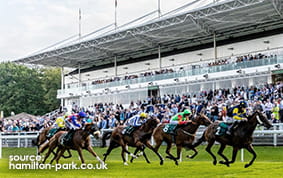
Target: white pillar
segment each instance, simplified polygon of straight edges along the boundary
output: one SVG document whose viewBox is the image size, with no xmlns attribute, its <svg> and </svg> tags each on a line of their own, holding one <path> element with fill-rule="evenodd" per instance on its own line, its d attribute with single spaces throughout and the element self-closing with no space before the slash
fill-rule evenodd
<svg viewBox="0 0 283 178">
<path fill-rule="evenodd" d="M 78 78 L 79 82 L 78 80 L 79 86 L 78 84 L 79 88 L 79 106 L 81 109 L 82 104 L 81 106 L 81 97 L 82 99 L 81 95 L 82 91 L 81 78 L 81 65 L 79 62 L 78 71 Z"/>
<path fill-rule="evenodd" d="M 64 88 L 65 82 L 64 71 L 64 67 L 61 67 L 61 90 L 63 91 L 65 87 Z M 64 100 L 65 99 L 61 98 L 61 106 L 63 109 L 64 105 Z"/>
<path fill-rule="evenodd" d="M 115 76 L 117 76 L 117 56 L 115 56 L 114 59 L 114 68 Z"/>
<path fill-rule="evenodd" d="M 214 58 L 216 62 L 217 56 L 217 51 L 216 40 L 216 36 L 215 31 L 213 35 L 214 41 Z"/>
<path fill-rule="evenodd" d="M 158 65 L 159 69 L 161 69 L 162 65 L 161 58 L 161 52 L 160 45 L 158 45 L 158 61 L 159 67 Z"/>
</svg>

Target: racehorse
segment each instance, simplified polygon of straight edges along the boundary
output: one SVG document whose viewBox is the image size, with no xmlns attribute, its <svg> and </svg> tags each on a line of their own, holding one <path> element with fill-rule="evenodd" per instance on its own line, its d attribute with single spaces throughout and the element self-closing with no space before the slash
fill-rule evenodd
<svg viewBox="0 0 283 178">
<path fill-rule="evenodd" d="M 218 154 L 225 160 L 218 163 L 223 164 L 224 164 L 229 167 L 229 164 L 234 163 L 236 158 L 237 153 L 239 149 L 244 148 L 248 150 L 253 156 L 252 160 L 247 164 L 245 164 L 245 168 L 246 168 L 253 164 L 253 163 L 257 156 L 253 148 L 252 143 L 252 136 L 257 124 L 259 124 L 263 125 L 268 128 L 272 127 L 272 126 L 267 119 L 261 112 L 257 111 L 255 111 L 252 115 L 248 116 L 248 121 L 244 122 L 240 122 L 239 124 L 234 130 L 232 135 L 227 135 L 227 134 L 219 136 L 216 136 L 215 134 L 220 122 L 215 122 L 208 127 L 205 131 L 202 136 L 193 146 L 195 147 L 199 145 L 204 141 L 207 141 L 208 143 L 206 150 L 212 157 L 213 159 L 213 164 L 216 165 L 217 163 L 216 156 L 211 152 L 211 148 L 215 142 L 216 141 L 220 143 L 220 147 L 218 151 Z M 229 159 L 223 154 L 223 152 L 227 144 L 233 147 L 232 161 L 227 160 Z"/>
<path fill-rule="evenodd" d="M 49 132 L 52 128 L 52 126 L 48 127 L 47 127 L 42 130 L 37 137 L 36 140 L 32 140 L 32 143 L 37 146 L 38 149 L 40 146 L 41 145 L 47 141 L 48 140 L 47 136 Z"/>
<path fill-rule="evenodd" d="M 124 130 L 125 126 L 119 126 L 114 129 L 110 138 L 110 144 L 105 154 L 104 155 L 104 161 L 105 161 L 107 157 L 111 152 L 114 148 L 116 148 L 120 146 L 122 147 L 122 150 L 121 155 L 125 166 L 128 163 L 126 162 L 124 153 L 126 152 L 127 153 L 134 158 L 136 158 L 135 154 L 139 151 L 143 151 L 141 153 L 145 158 L 148 164 L 149 163 L 150 163 L 144 151 L 146 145 L 148 145 L 152 135 L 154 128 L 158 125 L 159 121 L 157 118 L 153 117 L 148 119 L 147 120 L 138 130 L 133 131 L 132 135 L 122 134 L 123 129 Z M 136 147 L 136 150 L 134 154 L 130 153 L 127 149 L 126 147 L 127 145 L 132 147 Z M 135 143 L 135 137 L 137 141 Z"/>
<path fill-rule="evenodd" d="M 174 136 L 170 134 L 163 131 L 165 124 L 160 125 L 154 130 L 153 135 L 156 144 L 154 148 L 151 146 L 152 147 L 148 147 L 156 153 L 158 153 L 158 150 L 164 140 L 167 144 L 166 153 L 169 155 L 165 157 L 175 161 L 176 166 L 177 164 L 178 166 L 178 159 L 180 158 L 180 154 L 183 146 L 184 147 L 194 150 L 194 154 L 192 156 L 188 156 L 186 157 L 193 158 L 197 155 L 197 151 L 192 145 L 193 142 L 195 137 L 195 134 L 200 125 L 204 125 L 207 126 L 211 124 L 212 123 L 209 119 L 209 118 L 202 113 L 192 118 L 192 121 L 187 123 L 188 124 L 179 125 L 176 130 L 176 136 Z M 170 152 L 172 145 L 173 142 L 175 142 L 177 147 L 177 157 L 174 157 Z M 163 163 L 163 158 L 158 157 L 160 158 L 160 165 L 164 164 Z"/>
<path fill-rule="evenodd" d="M 58 163 L 60 158 L 66 150 L 70 149 L 77 150 L 80 157 L 81 162 L 84 163 L 84 159 L 82 153 L 82 149 L 88 150 L 101 164 L 105 164 L 93 150 L 91 144 L 90 134 L 94 135 L 95 138 L 98 139 L 100 133 L 96 124 L 94 123 L 90 123 L 85 125 L 83 129 L 76 130 L 73 136 L 72 141 L 72 145 L 63 145 L 60 143 L 63 138 L 67 132 L 68 131 L 61 131 L 57 133 L 50 139 L 48 143 L 47 142 L 49 148 L 47 152 L 43 161 L 44 164 L 46 160 L 49 156 L 52 151 L 57 147 L 59 147 L 58 148 L 54 157 L 51 161 L 50 163 L 52 163 L 56 158 L 56 162 Z"/>
</svg>

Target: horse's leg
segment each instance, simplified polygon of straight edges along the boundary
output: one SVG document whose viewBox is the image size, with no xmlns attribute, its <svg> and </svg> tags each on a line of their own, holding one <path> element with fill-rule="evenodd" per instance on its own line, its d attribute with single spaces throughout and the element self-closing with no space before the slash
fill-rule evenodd
<svg viewBox="0 0 283 178">
<path fill-rule="evenodd" d="M 51 165 L 53 162 L 56 158 L 60 150 L 60 148 L 58 147 L 56 152 L 53 157 L 53 158 L 50 163 Z"/>
<path fill-rule="evenodd" d="M 49 156 L 57 146 L 56 142 L 51 142 L 54 144 L 50 144 L 49 147 L 48 151 L 45 156 L 43 161 L 43 165 Z"/>
<path fill-rule="evenodd" d="M 137 147 L 134 153 L 134 155 L 136 155 L 140 149 Z M 130 161 L 132 163 L 134 158 L 132 157 Z"/>
<path fill-rule="evenodd" d="M 39 146 L 38 152 L 38 156 L 39 155 L 45 151 L 49 146 L 49 142 L 47 142 Z"/>
<path fill-rule="evenodd" d="M 177 146 L 177 156 L 174 160 L 176 165 L 178 165 L 178 160 L 180 159 L 182 147 L 182 144 L 175 145 Z"/>
<path fill-rule="evenodd" d="M 81 161 L 83 165 L 84 162 L 84 159 L 82 153 L 82 149 L 79 147 L 77 150 Z"/>
<path fill-rule="evenodd" d="M 128 164 L 125 158 L 125 152 L 122 148 L 121 155 L 122 159 L 125 166 L 128 166 Z"/>
<path fill-rule="evenodd" d="M 252 145 L 250 143 L 246 148 L 253 156 L 252 160 L 247 164 L 246 163 L 244 167 L 246 168 L 253 164 L 253 163 L 257 156 L 254 150 Z"/>
<path fill-rule="evenodd" d="M 52 151 L 50 147 L 49 149 L 45 156 L 44 155 L 44 159 L 42 163 L 44 164 L 47 159 Z"/>
<path fill-rule="evenodd" d="M 218 154 L 226 161 L 222 161 L 222 160 L 218 162 L 221 164 L 225 164 L 228 168 L 229 166 L 229 161 L 227 157 L 223 154 L 223 152 L 226 146 L 225 144 L 221 144 L 220 149 L 219 147 Z"/>
<path fill-rule="evenodd" d="M 236 159 L 237 153 L 239 149 L 238 147 L 233 147 L 232 160 L 228 162 L 230 163 L 228 164 L 234 163 Z"/>
<path fill-rule="evenodd" d="M 105 164 L 104 163 L 100 158 L 94 151 L 92 147 L 89 145 L 87 148 L 87 150 L 98 160 L 101 164 Z"/>
<path fill-rule="evenodd" d="M 198 152 L 194 146 L 192 145 L 187 145 L 187 149 L 188 148 L 194 151 L 194 154 L 192 155 L 188 155 L 185 157 L 192 159 L 198 154 Z"/>
<path fill-rule="evenodd" d="M 216 140 L 211 140 L 213 141 L 208 142 L 208 144 L 206 148 L 206 151 L 212 156 L 213 160 L 213 164 L 216 165 L 217 163 L 216 156 L 211 152 L 211 148 L 213 145 L 215 141 Z"/>
<path fill-rule="evenodd" d="M 148 140 L 145 144 L 149 149 L 150 149 L 159 157 L 160 161 L 160 165 L 163 165 L 163 161 L 164 161 L 163 157 L 158 153 L 158 150 L 161 144 L 162 143 L 157 142 L 159 143 L 156 143 L 156 145 L 154 149 L 153 147 Z"/>
<path fill-rule="evenodd" d="M 58 164 L 60 159 L 64 152 L 65 152 L 66 148 L 62 148 L 59 153 L 59 155 L 58 153 L 56 158 L 57 159 L 55 159 L 57 164 Z"/>
<path fill-rule="evenodd" d="M 64 154 L 61 156 L 65 159 L 72 157 L 72 155 L 69 149 L 67 149 L 67 151 L 69 155 L 68 156 L 64 156 Z"/>
<path fill-rule="evenodd" d="M 175 158 L 170 152 L 172 146 L 172 142 L 167 142 L 166 153 L 168 156 L 165 157 L 175 161 Z"/>
<path fill-rule="evenodd" d="M 110 141 L 110 144 L 106 152 L 106 153 L 103 154 L 104 158 L 103 161 L 105 162 L 107 157 L 111 152 L 113 149 L 118 147 L 121 145 L 119 145 L 115 142 L 114 141 Z"/>
<path fill-rule="evenodd" d="M 144 150 L 145 150 L 145 147 L 142 151 L 144 157 L 147 163 L 151 163 L 150 162 Z"/>
</svg>

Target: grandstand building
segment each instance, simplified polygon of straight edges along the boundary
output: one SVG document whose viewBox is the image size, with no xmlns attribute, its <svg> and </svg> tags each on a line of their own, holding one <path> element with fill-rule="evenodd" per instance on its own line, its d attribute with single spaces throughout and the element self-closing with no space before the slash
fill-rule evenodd
<svg viewBox="0 0 283 178">
<path fill-rule="evenodd" d="M 150 96 L 162 96 L 166 94 L 193 94 L 203 90 L 213 90 L 219 88 L 230 88 L 243 85 L 247 86 L 282 81 L 283 65 L 283 0 L 228 0 L 215 2 L 193 10 L 184 11 L 182 7 L 177 10 L 150 20 L 144 23 L 122 26 L 104 33 L 100 33 L 91 38 L 87 35 L 77 42 L 62 46 L 58 48 L 41 52 L 38 54 L 17 60 L 17 62 L 62 67 L 62 87 L 57 96 L 65 106 L 73 104 L 86 107 L 98 102 L 127 104 L 138 99 L 142 100 Z"/>
</svg>

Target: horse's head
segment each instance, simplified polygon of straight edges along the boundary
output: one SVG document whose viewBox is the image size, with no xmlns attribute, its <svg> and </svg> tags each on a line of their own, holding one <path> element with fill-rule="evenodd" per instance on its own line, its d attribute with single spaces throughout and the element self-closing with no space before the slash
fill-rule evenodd
<svg viewBox="0 0 283 178">
<path fill-rule="evenodd" d="M 199 114 L 192 118 L 194 119 L 191 121 L 198 123 L 199 125 L 203 125 L 207 126 L 211 124 L 212 122 L 211 121 L 205 114 L 201 113 Z"/>
<path fill-rule="evenodd" d="M 152 116 L 148 119 L 147 120 L 143 125 L 142 128 L 143 129 L 146 131 L 151 130 L 149 129 L 154 129 L 156 126 L 157 128 L 157 126 L 160 122 L 158 118 L 154 116 Z"/>
<path fill-rule="evenodd" d="M 90 124 L 86 124 L 84 128 L 84 131 L 85 129 L 88 133 L 92 134 L 97 140 L 99 138 L 100 132 L 98 127 L 96 123 L 88 123 Z"/>
<path fill-rule="evenodd" d="M 261 112 L 257 110 L 249 117 L 251 117 L 250 120 L 255 119 L 257 123 L 257 124 L 262 125 L 268 129 L 272 127 L 272 125 L 268 120 L 266 116 Z"/>
</svg>

